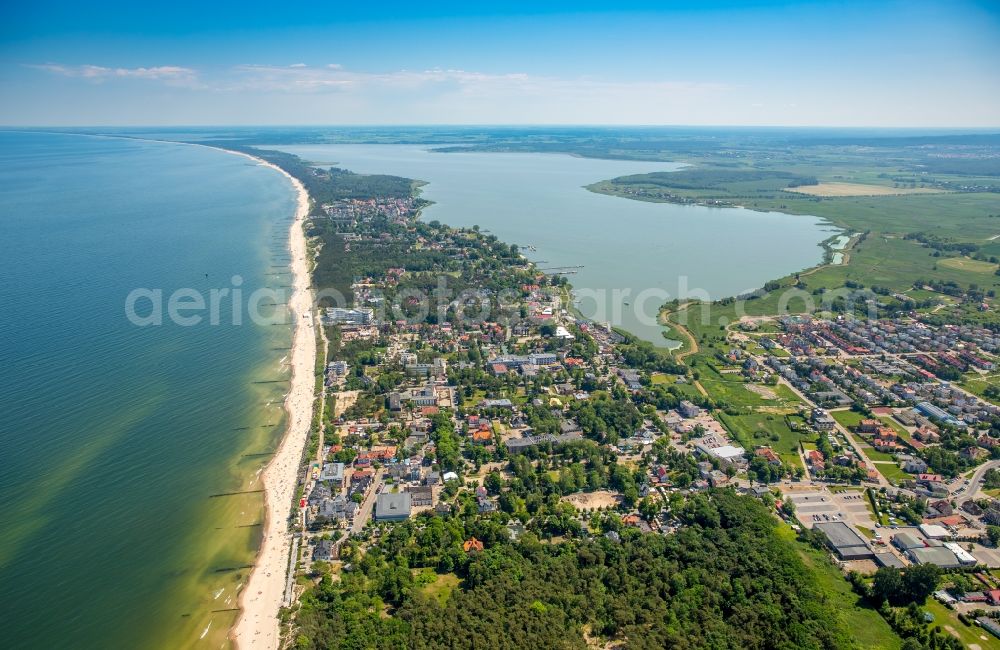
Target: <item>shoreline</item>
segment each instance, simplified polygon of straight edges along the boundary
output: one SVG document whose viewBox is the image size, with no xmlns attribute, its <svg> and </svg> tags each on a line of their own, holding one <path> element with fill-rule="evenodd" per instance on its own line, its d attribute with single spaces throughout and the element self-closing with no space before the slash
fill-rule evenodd
<svg viewBox="0 0 1000 650">
<path fill-rule="evenodd" d="M 151 142 L 159 144 L 201 147 L 245 158 L 255 165 L 272 168 L 289 180 L 296 194 L 294 214 L 288 229 L 292 293 L 287 300 L 287 309 L 292 319 L 292 341 L 288 362 L 291 367 L 291 376 L 287 393 L 283 400 L 287 418 L 275 451 L 264 466 L 245 476 L 252 485 L 260 481 L 264 494 L 264 515 L 259 544 L 253 552 L 252 568 L 246 578 L 232 584 L 239 613 L 233 618 L 224 614 L 226 622 L 215 620 L 217 609 L 210 612 L 207 626 L 192 626 L 192 635 L 183 637 L 186 644 L 199 647 L 220 636 L 220 627 L 225 628 L 225 644 L 239 648 L 252 647 L 278 650 L 281 642 L 278 614 L 284 602 L 292 536 L 288 531 L 288 521 L 294 509 L 293 501 L 303 452 L 308 440 L 313 411 L 316 349 L 310 259 L 304 229 L 311 199 L 301 182 L 276 165 L 250 154 L 208 144 L 117 135 L 48 131 L 40 130 L 31 133 L 86 138 Z M 228 593 L 225 608 L 230 606 Z"/>
<path fill-rule="evenodd" d="M 261 476 L 264 489 L 265 513 L 263 536 L 250 574 L 239 594 L 239 615 L 229 632 L 229 638 L 237 648 L 253 647 L 271 649 L 280 648 L 279 610 L 283 606 L 292 536 L 288 531 L 287 522 L 292 513 L 292 500 L 301 459 L 308 437 L 313 412 L 315 359 L 317 354 L 312 309 L 312 296 L 304 224 L 309 211 L 310 197 L 301 182 L 276 165 L 246 153 L 218 148 L 222 151 L 247 158 L 262 166 L 276 170 L 290 181 L 297 194 L 296 212 L 290 228 L 289 245 L 293 278 L 293 293 L 288 302 L 288 310 L 294 319 L 294 330 L 290 362 L 292 371 L 289 391 L 285 399 L 288 423 L 277 450 L 263 470 Z"/>
</svg>

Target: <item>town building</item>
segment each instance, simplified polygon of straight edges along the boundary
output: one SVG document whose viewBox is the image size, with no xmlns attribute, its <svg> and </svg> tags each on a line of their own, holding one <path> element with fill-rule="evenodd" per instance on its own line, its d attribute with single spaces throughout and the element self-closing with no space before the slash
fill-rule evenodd
<svg viewBox="0 0 1000 650">
<path fill-rule="evenodd" d="M 389 410 L 399 411 L 409 404 L 418 407 L 436 406 L 438 401 L 433 385 L 428 384 L 427 386 L 389 393 Z"/>
<path fill-rule="evenodd" d="M 812 424 L 818 431 L 829 431 L 835 429 L 835 420 L 823 409 L 817 408 L 812 410 L 811 419 Z"/>
<path fill-rule="evenodd" d="M 375 517 L 376 521 L 403 521 L 410 517 L 412 506 L 411 494 L 408 492 L 400 493 L 385 493 L 379 494 L 376 500 L 375 513 Z"/>
<path fill-rule="evenodd" d="M 688 400 L 682 400 L 678 406 L 678 410 L 683 417 L 689 419 L 697 417 L 701 412 L 700 408 Z"/>
<path fill-rule="evenodd" d="M 332 462 L 324 464 L 318 479 L 320 482 L 329 484 L 337 488 L 343 487 L 344 482 L 345 464 L 341 462 Z"/>
<path fill-rule="evenodd" d="M 406 488 L 406 492 L 410 494 L 412 506 L 420 507 L 421 506 L 429 506 L 433 505 L 433 489 L 429 486 L 410 486 Z"/>
<path fill-rule="evenodd" d="M 874 559 L 874 554 L 866 541 L 861 537 L 859 533 L 845 523 L 839 522 L 824 522 L 818 523 L 813 527 L 825 535 L 828 545 L 837 555 L 842 560 Z"/>
<path fill-rule="evenodd" d="M 362 326 L 371 324 L 374 319 L 374 310 L 371 308 L 342 308 L 335 307 L 331 308 L 327 308 L 323 319 L 326 324 L 333 325 L 349 325 Z"/>
</svg>

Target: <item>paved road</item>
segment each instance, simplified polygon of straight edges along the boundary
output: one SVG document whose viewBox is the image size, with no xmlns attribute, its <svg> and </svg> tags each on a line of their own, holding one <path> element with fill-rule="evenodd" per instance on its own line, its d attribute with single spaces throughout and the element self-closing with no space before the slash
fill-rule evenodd
<svg viewBox="0 0 1000 650">
<path fill-rule="evenodd" d="M 289 559 L 289 564 L 286 576 L 286 582 L 282 605 L 286 607 L 290 606 L 294 600 L 294 591 L 295 571 L 298 555 L 299 537 L 293 537 Z"/>
<path fill-rule="evenodd" d="M 986 472 L 990 469 L 1000 468 L 1000 460 L 993 460 L 985 462 L 977 468 L 971 479 L 967 489 L 964 494 L 956 498 L 959 505 L 973 499 L 977 498 L 979 490 L 982 486 L 983 479 Z"/>
<path fill-rule="evenodd" d="M 384 468 L 380 468 L 376 473 L 372 486 L 361 505 L 351 527 L 351 534 L 360 533 L 371 516 L 374 505 L 379 488 L 382 484 L 382 480 L 385 472 Z"/>
<path fill-rule="evenodd" d="M 838 431 L 842 433 L 851 446 L 853 447 L 859 458 L 866 466 L 876 468 L 876 472 L 879 478 L 878 483 L 880 486 L 887 487 L 891 486 L 890 482 L 879 472 L 877 472 L 877 466 L 868 458 L 863 449 L 848 429 L 835 420 L 835 426 Z M 815 404 L 808 397 L 789 382 L 783 378 L 779 378 L 779 382 L 791 389 L 796 395 L 812 408 L 815 408 Z"/>
</svg>

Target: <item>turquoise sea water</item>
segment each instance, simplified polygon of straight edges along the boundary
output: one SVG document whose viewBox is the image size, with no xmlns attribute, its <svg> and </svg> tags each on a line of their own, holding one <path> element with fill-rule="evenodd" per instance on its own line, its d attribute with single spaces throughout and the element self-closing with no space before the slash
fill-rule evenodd
<svg viewBox="0 0 1000 650">
<path fill-rule="evenodd" d="M 210 498 L 214 494 L 260 488 L 253 480 L 279 438 L 284 419 L 280 402 L 288 383 L 288 370 L 282 363 L 291 339 L 290 325 L 232 325 L 230 300 L 222 300 L 221 324 L 135 326 L 125 317 L 126 296 L 135 288 L 162 289 L 164 300 L 179 287 L 201 292 L 233 286 L 232 276 L 241 276 L 243 290 L 287 285 L 287 232 L 296 203 L 290 184 L 280 175 L 243 158 L 207 148 L 104 138 L 0 132 L 0 278 L 5 316 L 0 321 L 0 361 L 3 367 L 0 493 L 0 627 L 5 647 L 139 648 L 218 647 L 225 645 L 237 594 L 259 542 L 262 502 L 260 493 Z"/>
</svg>

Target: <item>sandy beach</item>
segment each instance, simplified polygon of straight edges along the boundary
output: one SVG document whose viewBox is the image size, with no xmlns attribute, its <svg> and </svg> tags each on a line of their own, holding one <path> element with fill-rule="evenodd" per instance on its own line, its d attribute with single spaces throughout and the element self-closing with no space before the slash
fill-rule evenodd
<svg viewBox="0 0 1000 650">
<path fill-rule="evenodd" d="M 239 154 L 278 171 L 289 179 L 297 191 L 298 205 L 289 240 L 294 289 L 288 304 L 295 325 L 291 355 L 292 375 L 285 406 L 288 414 L 288 425 L 278 450 L 262 473 L 264 486 L 266 515 L 263 541 L 252 572 L 240 595 L 241 615 L 230 634 L 238 648 L 278 649 L 280 642 L 277 615 L 283 603 L 292 539 L 287 527 L 298 470 L 311 423 L 314 395 L 314 374 L 316 350 L 309 267 L 304 229 L 304 222 L 309 210 L 309 196 L 300 182 L 276 166 L 247 154 Z"/>
</svg>

